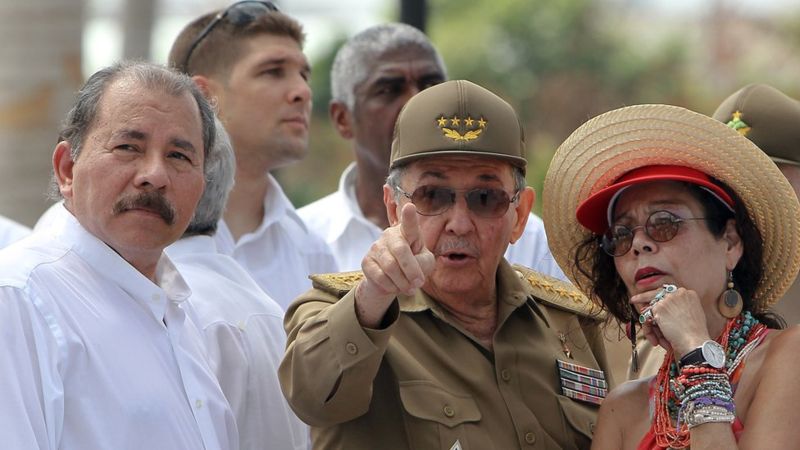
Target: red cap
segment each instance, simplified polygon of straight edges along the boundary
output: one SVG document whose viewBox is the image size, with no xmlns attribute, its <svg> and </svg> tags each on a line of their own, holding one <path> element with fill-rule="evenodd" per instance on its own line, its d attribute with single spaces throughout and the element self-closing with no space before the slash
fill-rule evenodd
<svg viewBox="0 0 800 450">
<path fill-rule="evenodd" d="M 689 167 L 669 165 L 653 165 L 634 169 L 624 174 L 611 185 L 591 195 L 579 205 L 576 211 L 576 216 L 579 223 L 596 234 L 603 234 L 609 228 L 608 215 L 609 203 L 622 188 L 637 184 L 654 181 L 681 181 L 691 183 L 705 188 L 717 197 L 733 211 L 734 203 L 730 196 L 719 186 L 712 182 L 711 178 L 703 172 Z"/>
</svg>

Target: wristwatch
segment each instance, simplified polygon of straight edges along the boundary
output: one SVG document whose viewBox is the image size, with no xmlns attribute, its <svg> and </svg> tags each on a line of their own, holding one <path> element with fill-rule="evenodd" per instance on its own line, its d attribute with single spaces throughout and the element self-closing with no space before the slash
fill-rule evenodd
<svg viewBox="0 0 800 450">
<path fill-rule="evenodd" d="M 720 344 L 712 340 L 707 340 L 699 347 L 691 351 L 682 357 L 679 362 L 680 366 L 707 364 L 714 368 L 721 369 L 725 366 L 726 359 L 725 350 Z"/>
</svg>

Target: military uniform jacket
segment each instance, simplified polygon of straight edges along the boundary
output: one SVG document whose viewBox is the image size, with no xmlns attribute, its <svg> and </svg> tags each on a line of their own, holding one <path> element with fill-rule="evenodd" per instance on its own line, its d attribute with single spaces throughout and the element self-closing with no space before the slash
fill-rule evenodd
<svg viewBox="0 0 800 450">
<path fill-rule="evenodd" d="M 284 324 L 288 334 L 287 351 L 279 371 L 282 390 L 299 417 L 311 426 L 315 449 L 440 449 L 449 450 L 568 449 L 589 448 L 598 406 L 563 396 L 556 363 L 558 359 L 588 368 L 606 371 L 606 363 L 599 319 L 585 317 L 594 314 L 588 300 L 567 284 L 520 267 L 512 268 L 504 259 L 498 271 L 498 323 L 491 353 L 450 320 L 441 307 L 422 291 L 412 296 L 400 296 L 387 313 L 382 330 L 361 328 L 355 313 L 353 288 L 362 275 L 358 272 L 315 277 L 315 288 L 298 298 L 288 309 Z"/>
</svg>

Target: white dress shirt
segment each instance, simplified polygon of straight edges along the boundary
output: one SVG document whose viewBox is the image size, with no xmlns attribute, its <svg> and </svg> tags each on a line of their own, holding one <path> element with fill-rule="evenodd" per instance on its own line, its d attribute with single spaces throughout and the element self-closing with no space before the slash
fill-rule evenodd
<svg viewBox="0 0 800 450">
<path fill-rule="evenodd" d="M 193 236 L 180 240 L 166 249 L 167 253 L 192 290 L 190 301 L 199 318 L 211 360 L 211 365 L 235 414 L 239 433 L 240 449 L 306 450 L 309 445 L 309 429 L 292 412 L 281 392 L 277 376 L 277 370 L 284 353 L 286 337 L 283 327 L 283 311 L 279 305 L 261 290 L 246 271 L 231 257 L 218 252 L 212 236 Z"/>
<path fill-rule="evenodd" d="M 264 201 L 264 216 L 261 224 L 254 232 L 245 234 L 236 242 L 224 220 L 220 221 L 214 239 L 220 252 L 231 256 L 244 267 L 260 287 L 284 309 L 298 296 L 311 288 L 310 274 L 337 272 L 336 262 L 330 249 L 320 237 L 310 232 L 273 176 L 268 175 L 269 185 Z"/>
<path fill-rule="evenodd" d="M 209 365 L 201 333 L 186 299 L 191 292 L 165 254 L 158 263 L 153 283 L 101 241 L 84 229 L 70 213 L 61 218 L 62 227 L 34 234 L 0 252 L 0 361 L 0 441 L 5 449 L 137 449 L 235 450 L 239 443 L 233 414 Z"/>
<path fill-rule="evenodd" d="M 5 247 L 25 237 L 31 233 L 31 229 L 6 217 L 0 216 L 0 248 Z"/>
<path fill-rule="evenodd" d="M 340 178 L 339 189 L 335 192 L 299 209 L 298 213 L 310 230 L 323 238 L 335 255 L 339 269 L 343 271 L 360 270 L 362 260 L 372 243 L 378 239 L 382 230 L 364 216 L 356 199 L 355 188 L 357 173 L 355 163 L 351 163 L 345 170 Z M 531 213 L 522 237 L 514 244 L 508 246 L 505 257 L 509 262 L 523 265 L 545 274 L 564 280 L 565 276 L 555 261 L 549 249 L 542 220 Z"/>
</svg>

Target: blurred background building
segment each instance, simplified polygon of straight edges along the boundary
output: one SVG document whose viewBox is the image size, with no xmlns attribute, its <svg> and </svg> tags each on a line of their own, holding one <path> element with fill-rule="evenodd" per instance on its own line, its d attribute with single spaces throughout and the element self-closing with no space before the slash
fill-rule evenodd
<svg viewBox="0 0 800 450">
<path fill-rule="evenodd" d="M 466 78 L 484 85 L 509 100 L 522 114 L 528 138 L 529 183 L 539 189 L 552 152 L 573 129 L 592 116 L 620 106 L 641 103 L 671 103 L 710 115 L 721 100 L 747 82 L 766 82 L 800 99 L 800 0 L 428 0 L 290 0 L 278 2 L 279 7 L 305 24 L 308 37 L 307 51 L 313 67 L 314 111 L 310 155 L 304 162 L 277 173 L 289 195 L 298 207 L 335 189 L 342 170 L 352 158 L 348 145 L 337 136 L 327 119 L 327 105 L 329 98 L 328 73 L 333 54 L 344 39 L 370 25 L 404 17 L 425 28 L 444 56 L 451 78 Z M 172 41 L 182 27 L 201 13 L 228 5 L 231 0 L 0 0 L 0 34 L 3 38 L 0 97 L 0 213 L 31 226 L 49 203 L 44 194 L 50 175 L 50 160 L 59 124 L 83 80 L 95 70 L 125 56 L 164 62 Z"/>
</svg>

